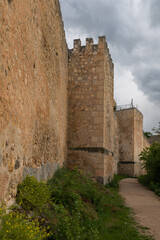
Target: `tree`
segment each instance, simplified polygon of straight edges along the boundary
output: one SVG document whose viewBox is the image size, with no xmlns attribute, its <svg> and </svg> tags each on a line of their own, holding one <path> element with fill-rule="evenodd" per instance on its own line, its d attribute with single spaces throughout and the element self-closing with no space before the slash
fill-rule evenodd
<svg viewBox="0 0 160 240">
<path fill-rule="evenodd" d="M 143 134 L 148 138 L 149 138 L 153 135 L 152 134 L 151 132 L 147 132 L 143 131 Z"/>
<path fill-rule="evenodd" d="M 159 135 L 160 135 L 160 122 L 157 124 L 159 125 L 158 128 L 155 128 L 155 126 L 152 130 L 153 132 Z"/>
<path fill-rule="evenodd" d="M 140 160 L 142 160 L 143 167 L 145 168 L 149 181 L 155 183 L 160 183 L 160 143 L 158 143 L 154 142 L 149 148 L 145 148 L 141 153 L 140 156 Z"/>
</svg>

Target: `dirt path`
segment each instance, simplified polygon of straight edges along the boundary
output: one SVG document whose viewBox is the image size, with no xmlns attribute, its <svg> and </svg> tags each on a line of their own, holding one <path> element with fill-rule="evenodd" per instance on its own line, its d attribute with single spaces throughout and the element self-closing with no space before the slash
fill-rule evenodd
<svg viewBox="0 0 160 240">
<path fill-rule="evenodd" d="M 120 183 L 120 192 L 121 196 L 125 199 L 126 203 L 127 206 L 133 209 L 135 216 L 136 219 L 142 226 L 150 228 L 150 231 L 153 236 L 156 240 L 160 240 L 160 198 L 159 198 L 152 192 L 143 187 L 138 181 L 139 180 L 135 179 L 127 178 L 128 179 L 123 179 Z"/>
</svg>

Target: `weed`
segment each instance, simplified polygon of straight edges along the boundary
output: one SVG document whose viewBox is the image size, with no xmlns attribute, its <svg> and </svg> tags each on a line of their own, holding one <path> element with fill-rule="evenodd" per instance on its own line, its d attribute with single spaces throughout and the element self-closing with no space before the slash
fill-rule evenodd
<svg viewBox="0 0 160 240">
<path fill-rule="evenodd" d="M 37 220 L 33 220 L 30 218 L 29 218 L 24 214 L 17 212 L 11 212 L 7 214 L 5 209 L 1 207 L 0 212 L 0 218 L 1 222 L 0 227 L 0 239 L 13 240 L 22 240 L 20 239 L 27 240 L 39 240 L 46 239 L 51 234 L 47 233 L 47 232 L 45 228 L 41 228 L 39 225 L 39 223 Z"/>
</svg>

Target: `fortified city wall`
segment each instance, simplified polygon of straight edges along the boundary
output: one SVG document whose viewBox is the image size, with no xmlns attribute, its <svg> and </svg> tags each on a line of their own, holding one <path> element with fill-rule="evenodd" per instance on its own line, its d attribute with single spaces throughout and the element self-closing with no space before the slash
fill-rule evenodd
<svg viewBox="0 0 160 240">
<path fill-rule="evenodd" d="M 27 174 L 34 175 L 38 180 L 51 178 L 57 169 L 67 164 L 70 168 L 78 167 L 102 184 L 110 180 L 117 172 L 133 176 L 139 175 L 142 171 L 138 156 L 143 147 L 150 145 L 143 136 L 143 115 L 135 108 L 120 111 L 116 111 L 116 105 L 113 94 L 114 86 L 114 67 L 105 37 L 99 37 L 98 44 L 94 44 L 92 39 L 86 39 L 86 46 L 81 46 L 81 40 L 75 40 L 73 49 L 68 51 L 60 8 L 58 0 L 0 0 L 0 118 L 0 200 L 12 200 L 16 194 L 17 186 Z"/>
<path fill-rule="evenodd" d="M 37 0 L 33 1 L 29 0 L 0 0 L 0 98 L 0 200 L 4 198 L 8 200 L 15 196 L 17 184 L 21 181 L 24 176 L 28 174 L 33 174 L 39 179 L 46 179 L 52 176 L 58 167 L 61 167 L 66 159 L 67 150 L 66 145 L 67 121 L 67 95 L 68 73 L 68 51 L 66 43 L 64 29 L 58 0 Z"/>
</svg>

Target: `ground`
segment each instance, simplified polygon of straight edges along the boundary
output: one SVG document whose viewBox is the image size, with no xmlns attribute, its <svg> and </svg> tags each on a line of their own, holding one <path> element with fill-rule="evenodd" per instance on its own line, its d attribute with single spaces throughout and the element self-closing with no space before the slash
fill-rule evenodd
<svg viewBox="0 0 160 240">
<path fill-rule="evenodd" d="M 141 225 L 150 229 L 150 232 L 156 240 L 160 240 L 160 198 L 157 196 L 152 192 L 148 190 L 139 183 L 137 179 L 129 178 L 125 179 L 123 179 L 120 183 L 120 192 L 121 196 L 125 199 L 126 205 L 131 208 L 132 208 L 135 214 L 136 221 L 141 224 Z"/>
</svg>

